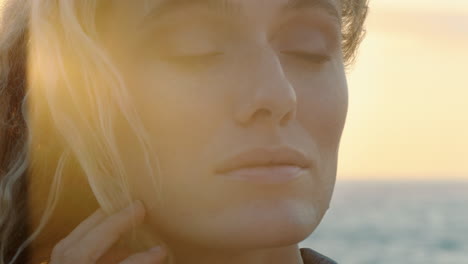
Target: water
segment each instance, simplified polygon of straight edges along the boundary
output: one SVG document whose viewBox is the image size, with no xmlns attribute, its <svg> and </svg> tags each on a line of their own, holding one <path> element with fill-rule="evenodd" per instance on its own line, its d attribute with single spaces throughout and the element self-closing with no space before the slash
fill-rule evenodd
<svg viewBox="0 0 468 264">
<path fill-rule="evenodd" d="M 300 244 L 301 247 L 310 247 L 332 258 L 341 264 L 468 264 L 468 182 L 338 182 L 330 208 L 317 230 L 307 239 Z"/>
</svg>

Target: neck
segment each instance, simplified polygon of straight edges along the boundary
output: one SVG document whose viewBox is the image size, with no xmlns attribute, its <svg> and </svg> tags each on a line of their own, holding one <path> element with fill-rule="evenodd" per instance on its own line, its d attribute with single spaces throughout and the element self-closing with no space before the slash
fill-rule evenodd
<svg viewBox="0 0 468 264">
<path fill-rule="evenodd" d="M 204 250 L 196 249 L 198 250 L 177 250 L 173 251 L 174 260 L 173 264 L 217 264 L 221 263 L 226 264 L 298 264 L 304 264 L 301 255 L 298 245 L 296 244 L 291 246 L 275 248 L 242 250 L 240 251 L 234 251 L 218 249 Z"/>
</svg>

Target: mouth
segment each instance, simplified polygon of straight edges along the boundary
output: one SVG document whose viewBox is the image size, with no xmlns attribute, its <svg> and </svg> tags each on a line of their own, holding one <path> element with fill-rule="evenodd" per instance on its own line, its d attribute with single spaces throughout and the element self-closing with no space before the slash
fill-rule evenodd
<svg viewBox="0 0 468 264">
<path fill-rule="evenodd" d="M 257 184 L 284 184 L 298 178 L 306 172 L 310 167 L 312 163 L 310 159 L 300 151 L 293 148 L 280 146 L 281 147 L 251 149 L 251 150 L 238 154 L 224 161 L 216 171 L 216 173 L 224 176 L 228 179 L 238 181 L 245 181 Z"/>
</svg>

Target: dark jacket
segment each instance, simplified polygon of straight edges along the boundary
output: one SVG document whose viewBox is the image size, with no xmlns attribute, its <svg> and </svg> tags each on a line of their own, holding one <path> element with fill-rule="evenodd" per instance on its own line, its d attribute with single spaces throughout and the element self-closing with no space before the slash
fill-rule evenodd
<svg viewBox="0 0 468 264">
<path fill-rule="evenodd" d="M 327 257 L 322 255 L 315 251 L 309 248 L 301 248 L 300 250 L 301 254 L 304 264 L 337 264 L 336 262 Z"/>
</svg>

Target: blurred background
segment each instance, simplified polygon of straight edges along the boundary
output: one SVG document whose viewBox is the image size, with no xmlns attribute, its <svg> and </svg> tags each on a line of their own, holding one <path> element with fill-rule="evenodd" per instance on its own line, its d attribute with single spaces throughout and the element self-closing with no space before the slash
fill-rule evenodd
<svg viewBox="0 0 468 264">
<path fill-rule="evenodd" d="M 468 263 L 468 0 L 371 0 L 366 34 L 356 63 L 349 71 L 350 109 L 341 147 L 337 184 L 331 206 L 319 228 L 307 239 L 301 243 L 301 247 L 311 247 L 343 264 L 388 264 L 392 263 L 419 264 L 453 264 Z"/>
</svg>

